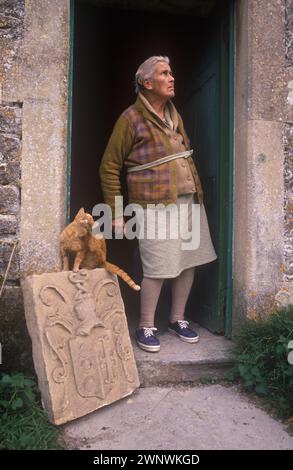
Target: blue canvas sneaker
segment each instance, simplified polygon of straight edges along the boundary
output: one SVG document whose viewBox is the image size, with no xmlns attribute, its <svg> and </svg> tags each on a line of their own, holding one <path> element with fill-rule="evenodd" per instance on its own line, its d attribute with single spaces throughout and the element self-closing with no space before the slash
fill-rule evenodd
<svg viewBox="0 0 293 470">
<path fill-rule="evenodd" d="M 173 323 L 169 322 L 169 326 L 168 328 L 169 332 L 173 334 L 178 336 L 182 341 L 190 343 L 195 343 L 199 341 L 199 336 L 196 331 L 195 331 L 188 327 L 189 323 L 188 321 L 184 320 L 180 320 Z"/>
<path fill-rule="evenodd" d="M 156 336 L 155 336 L 154 332 L 157 331 L 157 328 L 148 328 L 144 327 L 142 328 L 136 329 L 135 335 L 138 346 L 142 349 L 149 352 L 158 352 L 160 349 L 160 343 Z"/>
</svg>

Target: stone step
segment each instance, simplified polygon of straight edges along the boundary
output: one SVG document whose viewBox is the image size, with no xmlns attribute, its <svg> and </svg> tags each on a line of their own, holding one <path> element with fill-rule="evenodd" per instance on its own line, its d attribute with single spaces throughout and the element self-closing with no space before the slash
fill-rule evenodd
<svg viewBox="0 0 293 470">
<path fill-rule="evenodd" d="M 190 326 L 196 330 L 200 336 L 199 342 L 194 344 L 188 344 L 168 332 L 159 332 L 158 337 L 160 339 L 161 347 L 160 351 L 156 353 L 145 352 L 138 347 L 136 343 L 133 334 L 131 339 L 139 375 L 141 387 L 160 386 L 171 384 L 195 383 L 204 380 L 208 381 L 212 379 L 223 379 L 226 373 L 233 365 L 232 352 L 230 352 L 234 343 L 223 336 L 213 334 L 204 328 L 191 322 Z"/>
</svg>

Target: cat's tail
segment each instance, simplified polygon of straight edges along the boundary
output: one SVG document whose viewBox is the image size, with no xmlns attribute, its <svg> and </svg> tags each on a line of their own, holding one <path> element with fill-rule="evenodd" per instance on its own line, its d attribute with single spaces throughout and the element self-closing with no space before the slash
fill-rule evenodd
<svg viewBox="0 0 293 470">
<path fill-rule="evenodd" d="M 104 268 L 108 271 L 114 274 L 115 274 L 121 278 L 133 289 L 137 291 L 141 290 L 140 289 L 140 286 L 136 284 L 135 283 L 127 273 L 117 266 L 113 264 L 106 261 L 103 265 Z"/>
</svg>

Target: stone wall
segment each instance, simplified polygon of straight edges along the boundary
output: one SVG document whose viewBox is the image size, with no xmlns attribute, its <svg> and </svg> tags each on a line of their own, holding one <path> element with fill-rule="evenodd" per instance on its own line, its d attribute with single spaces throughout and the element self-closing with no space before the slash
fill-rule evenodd
<svg viewBox="0 0 293 470">
<path fill-rule="evenodd" d="M 19 238 L 21 163 L 22 116 L 22 101 L 4 101 L 2 94 L 3 84 L 7 79 L 13 66 L 20 60 L 20 52 L 24 31 L 24 0 L 5 0 L 0 2 L 0 55 L 1 59 L 0 68 L 0 280 L 4 276 L 13 246 Z M 19 250 L 16 250 L 7 278 L 7 285 L 16 285 L 19 278 Z"/>
<path fill-rule="evenodd" d="M 30 342 L 26 330 L 23 314 L 19 262 L 21 171 L 22 131 L 22 112 L 23 102 L 16 97 L 11 96 L 12 99 L 6 100 L 2 93 L 3 87 L 10 77 L 11 72 L 19 64 L 21 56 L 21 50 L 24 34 L 24 12 L 25 4 L 24 0 L 6 0 L 0 2 L 0 55 L 1 59 L 0 68 L 0 289 L 6 274 L 5 288 L 0 299 L 0 339 L 2 347 L 3 360 L 3 368 L 8 366 L 18 370 L 22 363 L 30 364 Z M 13 251 L 14 252 L 8 272 L 6 271 Z"/>
<path fill-rule="evenodd" d="M 20 189 L 21 140 L 22 126 L 22 108 L 21 103 L 2 103 L 0 106 L 0 147 L 1 151 L 0 160 L 0 238 L 1 242 L 0 247 L 0 275 L 2 280 L 5 273 L 13 247 L 19 236 Z M 19 277 L 19 250 L 16 249 L 7 278 L 7 286 L 12 281 L 16 281 Z"/>
<path fill-rule="evenodd" d="M 238 321 L 244 316 L 253 317 L 269 314 L 281 306 L 293 301 L 292 266 L 293 243 L 292 234 L 292 165 L 292 125 L 293 121 L 292 76 L 292 0 L 238 0 L 236 4 L 235 105 L 234 241 L 234 258 L 233 262 L 234 282 L 234 331 Z"/>
<path fill-rule="evenodd" d="M 286 284 L 293 283 L 293 121 L 284 123 L 283 132 L 284 160 L 284 184 L 285 188 L 284 197 L 284 202 L 285 218 L 284 222 L 285 226 L 284 235 L 284 258 L 285 256 L 283 278 Z M 285 0 L 285 48 L 286 66 L 290 69 L 292 74 L 291 77 L 293 78 L 293 5 L 292 0 Z M 293 79 L 288 84 L 288 92 L 287 101 L 293 108 Z M 291 300 L 293 303 L 293 295 Z"/>
<path fill-rule="evenodd" d="M 67 123 L 68 106 L 67 102 L 70 14 L 70 0 L 0 0 L 0 54 L 2 61 L 0 67 L 0 191 L 0 273 L 2 279 L 7 268 L 14 242 L 18 242 L 9 271 L 3 294 L 0 300 L 0 340 L 2 344 L 3 368 L 18 369 L 31 364 L 31 343 L 26 330 L 20 281 L 27 275 L 31 273 L 58 271 L 60 263 L 58 237 L 66 222 Z"/>
<path fill-rule="evenodd" d="M 293 5 L 292 0 L 285 0 L 285 5 L 284 3 L 285 11 L 285 53 L 288 67 L 293 65 Z"/>
<path fill-rule="evenodd" d="M 283 277 L 284 275 L 284 282 L 293 283 L 293 123 L 286 123 L 284 126 L 283 142 L 284 146 L 284 171 L 285 191 L 284 204 L 285 212 L 284 249 L 285 263 Z"/>
</svg>

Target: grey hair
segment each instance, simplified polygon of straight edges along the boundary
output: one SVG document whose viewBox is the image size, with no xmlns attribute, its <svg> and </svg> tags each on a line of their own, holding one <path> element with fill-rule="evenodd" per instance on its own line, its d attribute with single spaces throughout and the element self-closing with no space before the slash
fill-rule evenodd
<svg viewBox="0 0 293 470">
<path fill-rule="evenodd" d="M 139 67 L 135 75 L 135 89 L 136 93 L 137 93 L 143 90 L 144 88 L 143 84 L 144 80 L 151 79 L 153 75 L 155 66 L 158 62 L 166 62 L 168 65 L 170 62 L 169 58 L 166 56 L 152 56 L 143 62 Z"/>
</svg>

